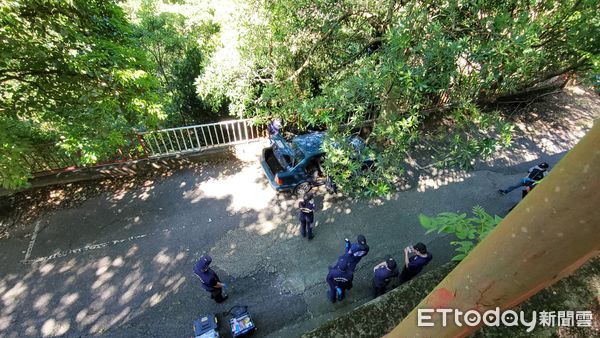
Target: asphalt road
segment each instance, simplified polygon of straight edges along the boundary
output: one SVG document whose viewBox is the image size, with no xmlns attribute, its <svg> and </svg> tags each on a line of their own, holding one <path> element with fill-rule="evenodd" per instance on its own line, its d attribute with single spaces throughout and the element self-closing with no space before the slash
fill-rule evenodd
<svg viewBox="0 0 600 338">
<path fill-rule="evenodd" d="M 427 235 L 418 222 L 419 213 L 431 215 L 445 211 L 467 211 L 479 204 L 492 214 L 503 216 L 520 197 L 520 191 L 501 197 L 496 191 L 517 181 L 528 167 L 537 163 L 539 157 L 555 164 L 591 124 L 589 117 L 586 124 L 545 139 L 543 146 L 524 135 L 514 149 L 498 155 L 494 161 L 480 165 L 476 171 L 409 171 L 410 185 L 390 198 L 366 202 L 320 193 L 317 198 L 315 239 L 309 242 L 300 238 L 295 217 L 295 200 L 286 195 L 278 195 L 269 187 L 256 159 L 256 147 L 244 148 L 241 159 L 218 163 L 208 163 L 172 172 L 171 176 L 145 182 L 144 186 L 123 188 L 119 193 L 102 195 L 88 200 L 76 208 L 60 210 L 28 226 L 28 236 L 15 236 L 0 243 L 0 337 L 76 336 L 99 335 L 110 337 L 187 337 L 192 335 L 192 322 L 202 314 L 217 313 L 220 317 L 234 305 L 247 305 L 258 328 L 256 336 L 291 337 L 370 300 L 371 268 L 390 253 L 400 261 L 402 248 L 418 241 L 426 243 L 434 258 L 428 269 L 441 265 L 454 256 L 448 237 L 436 234 Z M 372 250 L 357 267 L 354 286 L 346 300 L 333 306 L 327 302 L 325 278 L 328 266 L 342 253 L 345 237 L 353 239 L 362 232 Z M 192 270 L 195 262 L 204 252 L 212 255 L 214 269 L 229 286 L 229 301 L 216 305 L 202 289 Z M 227 326 L 221 323 L 221 333 L 227 336 Z"/>
<path fill-rule="evenodd" d="M 2 298 L 4 304 L 0 326 L 7 337 L 20 336 L 100 334 L 117 337 L 146 336 L 187 336 L 193 319 L 201 314 L 226 312 L 232 305 L 248 305 L 259 329 L 258 336 L 273 333 L 287 325 L 312 319 L 315 324 L 335 313 L 346 311 L 369 299 L 370 269 L 389 252 L 399 259 L 403 247 L 418 241 L 425 242 L 435 257 L 429 269 L 447 262 L 452 256 L 449 239 L 437 234 L 425 236 L 417 218 L 419 213 L 432 214 L 444 211 L 466 211 L 476 204 L 484 205 L 491 213 L 503 214 L 519 196 L 518 192 L 504 199 L 495 193 L 498 188 L 516 180 L 521 176 L 482 171 L 452 175 L 440 180 L 426 179 L 423 187 L 398 194 L 388 200 L 365 202 L 318 194 L 315 239 L 309 242 L 300 238 L 295 218 L 294 199 L 289 196 L 276 194 L 267 184 L 256 161 L 243 163 L 233 161 L 179 171 L 166 179 L 147 182 L 145 187 L 131 189 L 115 195 L 104 195 L 88 200 L 77 208 L 60 211 L 41 221 L 27 264 L 19 263 L 32 238 L 11 246 L 2 245 L 2 251 L 13 248 L 11 262 L 3 261 Z M 365 235 L 371 248 L 369 255 L 362 260 L 356 273 L 356 283 L 346 302 L 330 305 L 325 298 L 327 267 L 342 253 L 344 237 L 354 239 L 359 232 Z M 213 267 L 229 286 L 230 299 L 223 304 L 215 305 L 201 288 L 192 271 L 195 262 L 205 251 L 213 255 Z"/>
</svg>

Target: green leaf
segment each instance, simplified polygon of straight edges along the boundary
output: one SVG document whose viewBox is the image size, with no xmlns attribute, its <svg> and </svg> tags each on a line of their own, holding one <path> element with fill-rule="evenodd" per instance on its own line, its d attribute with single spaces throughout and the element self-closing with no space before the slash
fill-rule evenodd
<svg viewBox="0 0 600 338">
<path fill-rule="evenodd" d="M 455 256 L 450 260 L 455 261 L 462 261 L 466 256 L 466 254 L 459 254 Z"/>
<path fill-rule="evenodd" d="M 429 217 L 423 214 L 419 214 L 419 220 L 422 226 L 423 226 L 428 229 L 432 227 L 432 219 Z"/>
</svg>

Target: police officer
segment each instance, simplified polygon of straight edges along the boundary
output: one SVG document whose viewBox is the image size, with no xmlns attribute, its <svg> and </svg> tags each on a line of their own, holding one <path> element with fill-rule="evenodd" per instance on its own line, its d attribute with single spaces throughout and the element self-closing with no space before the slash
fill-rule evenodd
<svg viewBox="0 0 600 338">
<path fill-rule="evenodd" d="M 411 247 L 404 248 L 404 267 L 402 272 L 400 276 L 400 284 L 404 283 L 411 279 L 422 271 L 422 270 L 432 259 L 432 255 L 427 250 L 426 245 L 420 242 Z"/>
<path fill-rule="evenodd" d="M 390 256 L 388 255 L 385 261 L 381 263 L 374 267 L 373 272 L 373 292 L 374 298 L 384 294 L 387 286 L 390 282 L 391 278 L 395 277 L 399 275 L 397 264 L 395 260 Z"/>
<path fill-rule="evenodd" d="M 314 193 L 309 192 L 304 195 L 302 202 L 300 200 L 299 207 L 300 210 L 298 215 L 300 223 L 300 232 L 302 237 L 306 237 L 308 231 L 308 239 L 310 240 L 314 238 L 312 230 L 314 222 L 314 212 L 315 208 L 314 197 Z"/>
<path fill-rule="evenodd" d="M 203 288 L 211 294 L 211 299 L 215 300 L 215 302 L 220 303 L 226 300 L 228 297 L 227 295 L 223 296 L 223 288 L 226 286 L 220 280 L 216 273 L 208 266 L 212 263 L 212 258 L 208 255 L 203 255 L 200 259 L 196 264 L 194 268 L 194 272 L 200 279 L 202 283 Z"/>
<path fill-rule="evenodd" d="M 335 266 L 329 268 L 329 272 L 326 278 L 326 281 L 329 287 L 327 294 L 328 298 L 331 303 L 335 303 L 338 299 L 340 302 L 344 298 L 346 290 L 350 290 L 352 288 L 353 272 L 349 270 L 348 266 L 348 262 L 346 256 L 340 256 Z"/>
<path fill-rule="evenodd" d="M 362 258 L 367 255 L 369 251 L 369 247 L 367 244 L 366 239 L 364 235 L 361 234 L 357 236 L 357 243 L 351 243 L 346 237 L 345 242 L 346 254 L 348 262 L 349 268 L 353 273 L 357 265 Z"/>
</svg>

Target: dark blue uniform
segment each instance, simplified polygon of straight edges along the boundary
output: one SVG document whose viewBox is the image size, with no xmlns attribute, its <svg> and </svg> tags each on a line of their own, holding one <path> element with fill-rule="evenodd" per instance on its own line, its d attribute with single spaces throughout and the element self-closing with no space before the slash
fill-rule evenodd
<svg viewBox="0 0 600 338">
<path fill-rule="evenodd" d="M 218 303 L 220 303 L 226 299 L 222 293 L 222 288 L 214 287 L 221 282 L 219 278 L 215 272 L 209 267 L 206 261 L 204 257 L 199 261 L 198 261 L 194 268 L 194 273 L 200 278 L 203 288 L 211 294 L 211 299 L 213 299 Z"/>
<path fill-rule="evenodd" d="M 411 279 L 415 276 L 422 271 L 422 270 L 432 259 L 432 255 L 428 253 L 426 257 L 423 257 L 416 255 L 410 257 L 408 266 L 405 266 L 401 274 L 400 278 L 401 284 Z"/>
<path fill-rule="evenodd" d="M 326 279 L 329 289 L 327 292 L 328 298 L 330 302 L 334 303 L 338 300 L 342 300 L 345 295 L 345 290 L 350 290 L 352 287 L 353 273 L 348 268 L 348 263 L 345 256 L 341 256 L 334 267 L 329 267 L 329 272 Z"/>
<path fill-rule="evenodd" d="M 358 241 L 355 243 L 346 242 L 346 254 L 348 262 L 348 267 L 353 273 L 357 265 L 363 257 L 367 255 L 369 251 L 369 247 L 366 243 L 366 239 L 361 235 L 358 236 Z"/>
<path fill-rule="evenodd" d="M 310 240 L 313 236 L 312 230 L 314 222 L 314 213 L 315 207 L 314 202 L 310 201 L 300 201 L 299 206 L 300 210 L 298 215 L 300 223 L 300 231 L 302 236 L 305 237 L 307 232 Z"/>
<path fill-rule="evenodd" d="M 399 272 L 394 260 L 392 264 L 388 259 L 387 265 L 380 266 L 375 269 L 374 274 L 373 280 L 374 298 L 385 293 L 387 285 L 389 284 L 392 278 L 398 276 Z"/>
</svg>

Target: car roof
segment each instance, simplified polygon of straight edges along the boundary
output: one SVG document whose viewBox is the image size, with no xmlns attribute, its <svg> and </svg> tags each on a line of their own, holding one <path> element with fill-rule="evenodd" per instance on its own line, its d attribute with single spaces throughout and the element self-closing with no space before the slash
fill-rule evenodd
<svg viewBox="0 0 600 338">
<path fill-rule="evenodd" d="M 297 136 L 293 138 L 292 142 L 298 146 L 302 151 L 304 153 L 308 155 L 319 154 L 324 153 L 321 147 L 325 136 L 325 132 L 313 132 L 306 134 Z"/>
</svg>

